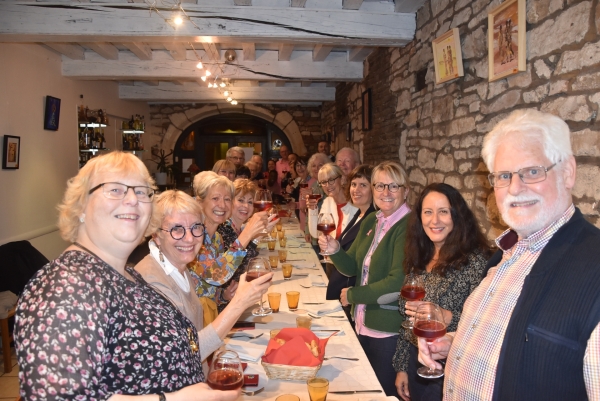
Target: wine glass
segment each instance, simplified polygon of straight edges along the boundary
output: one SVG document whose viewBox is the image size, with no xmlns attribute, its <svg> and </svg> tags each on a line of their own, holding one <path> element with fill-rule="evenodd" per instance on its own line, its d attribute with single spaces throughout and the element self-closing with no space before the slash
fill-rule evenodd
<svg viewBox="0 0 600 401">
<path fill-rule="evenodd" d="M 419 301 L 423 299 L 425 295 L 425 290 L 423 280 L 423 276 L 419 274 L 409 273 L 405 278 L 404 283 L 401 289 L 401 296 L 408 301 Z M 406 329 L 413 329 L 413 323 L 412 319 L 407 318 L 402 322 L 402 327 Z"/>
<path fill-rule="evenodd" d="M 254 209 L 260 212 L 267 210 L 272 210 L 273 206 L 272 196 L 270 191 L 266 190 L 258 190 L 255 194 L 253 202 Z M 267 237 L 262 240 L 264 241 L 273 240 L 266 228 L 263 231 L 263 233 L 267 234 Z"/>
<path fill-rule="evenodd" d="M 423 302 L 418 307 L 415 315 L 413 333 L 418 337 L 425 338 L 428 344 L 430 344 L 436 339 L 445 335 L 447 326 L 444 321 L 442 310 L 438 305 L 428 302 Z M 439 369 L 433 369 L 426 366 L 423 366 L 417 370 L 419 376 L 430 379 L 442 377 L 445 373 Z"/>
<path fill-rule="evenodd" d="M 246 281 L 250 282 L 255 279 L 272 271 L 268 260 L 264 258 L 258 257 L 250 260 L 248 265 L 246 277 Z M 259 302 L 259 307 L 254 309 L 251 313 L 255 316 L 266 316 L 272 313 L 272 309 L 263 307 L 263 296 L 261 296 L 261 300 Z"/>
<path fill-rule="evenodd" d="M 329 239 L 328 235 L 336 229 L 336 224 L 332 214 L 330 213 L 320 213 L 318 217 L 317 224 L 317 230 L 321 232 L 326 236 L 327 244 L 327 248 L 321 251 L 319 255 L 325 256 L 324 261 L 330 264 L 330 260 L 327 256 L 331 254 L 327 250 L 329 243 Z"/>
<path fill-rule="evenodd" d="M 215 355 L 210 366 L 207 380 L 207 384 L 213 389 L 225 391 L 226 390 L 236 390 L 243 386 L 243 368 L 238 354 L 231 350 L 225 350 Z"/>
</svg>

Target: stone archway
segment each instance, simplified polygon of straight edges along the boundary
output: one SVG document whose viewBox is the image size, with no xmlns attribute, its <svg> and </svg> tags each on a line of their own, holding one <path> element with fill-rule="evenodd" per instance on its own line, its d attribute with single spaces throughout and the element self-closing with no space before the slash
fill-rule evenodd
<svg viewBox="0 0 600 401">
<path fill-rule="evenodd" d="M 168 116 L 170 123 L 166 129 L 161 146 L 164 149 L 174 149 L 177 140 L 183 131 L 192 124 L 206 118 L 217 115 L 231 113 L 245 114 L 257 117 L 267 121 L 273 124 L 283 131 L 287 137 L 292 147 L 292 151 L 298 154 L 306 154 L 307 151 L 298 126 L 290 113 L 284 111 L 274 114 L 268 109 L 253 105 L 232 106 L 229 104 L 210 104 L 188 109 L 187 110 L 173 113 Z"/>
</svg>

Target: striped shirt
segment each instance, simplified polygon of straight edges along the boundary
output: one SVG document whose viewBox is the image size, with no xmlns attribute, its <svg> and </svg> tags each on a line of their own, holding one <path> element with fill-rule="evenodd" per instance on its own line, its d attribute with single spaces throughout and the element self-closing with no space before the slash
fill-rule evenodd
<svg viewBox="0 0 600 401">
<path fill-rule="evenodd" d="M 574 214 L 575 209 L 572 204 L 560 218 L 549 226 L 516 243 L 508 249 L 502 246 L 506 235 L 515 235 L 510 229 L 505 232 L 495 241 L 503 251 L 503 257 L 498 265 L 490 269 L 487 275 L 466 301 L 447 361 L 445 370 L 444 401 L 478 401 L 491 400 L 493 395 L 496 370 L 505 333 L 513 311 L 519 297 L 525 280 L 542 251 L 552 237 Z M 589 340 L 584 359 L 584 378 L 589 400 L 600 401 L 600 329 L 597 325 Z"/>
</svg>

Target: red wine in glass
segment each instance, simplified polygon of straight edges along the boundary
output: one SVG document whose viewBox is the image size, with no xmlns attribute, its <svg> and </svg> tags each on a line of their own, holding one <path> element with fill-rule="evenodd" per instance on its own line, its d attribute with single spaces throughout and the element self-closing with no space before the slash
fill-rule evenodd
<svg viewBox="0 0 600 401">
<path fill-rule="evenodd" d="M 413 330 L 414 334 L 419 337 L 424 338 L 429 342 L 431 342 L 437 338 L 442 337 L 446 334 L 446 326 L 444 323 L 437 321 L 420 321 L 415 324 Z"/>
<path fill-rule="evenodd" d="M 309 199 L 318 201 L 319 199 L 320 201 L 321 195 L 322 194 L 309 194 L 308 197 Z"/>
<path fill-rule="evenodd" d="M 247 272 L 246 279 L 247 282 L 250 282 L 254 280 L 267 273 L 269 272 L 265 271 L 262 271 L 255 270 Z"/>
<path fill-rule="evenodd" d="M 401 288 L 401 296 L 409 301 L 418 301 L 422 300 L 425 296 L 425 290 L 423 286 L 419 286 L 406 285 Z"/>
<path fill-rule="evenodd" d="M 317 224 L 317 230 L 324 233 L 326 235 L 328 235 L 336 229 L 336 227 L 335 223 L 331 224 L 325 223 L 321 224 Z"/>
<path fill-rule="evenodd" d="M 268 201 L 254 201 L 253 204 L 254 208 L 258 211 L 261 212 L 272 208 L 273 207 L 273 203 Z"/>
<path fill-rule="evenodd" d="M 308 183 L 304 182 L 301 182 L 299 185 L 300 188 L 308 188 Z"/>
<path fill-rule="evenodd" d="M 250 282 L 256 279 L 261 276 L 271 272 L 271 267 L 268 260 L 260 257 L 250 259 L 248 264 L 246 276 L 246 281 Z M 255 316 L 266 316 L 272 313 L 272 309 L 263 307 L 263 298 L 261 295 L 261 302 L 260 300 L 258 308 L 253 309 L 252 314 Z"/>
<path fill-rule="evenodd" d="M 235 390 L 243 386 L 243 374 L 236 369 L 223 369 L 210 372 L 207 379 L 207 384 L 213 389 L 224 391 L 229 390 Z"/>
</svg>

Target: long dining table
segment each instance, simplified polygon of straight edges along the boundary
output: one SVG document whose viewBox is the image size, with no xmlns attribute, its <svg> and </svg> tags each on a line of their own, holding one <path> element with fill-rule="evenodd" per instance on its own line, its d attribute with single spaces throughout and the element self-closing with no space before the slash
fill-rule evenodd
<svg viewBox="0 0 600 401">
<path fill-rule="evenodd" d="M 287 241 L 287 262 L 295 266 L 290 280 L 284 280 L 280 262 L 274 272 L 274 277 L 268 292 L 281 292 L 280 311 L 263 317 L 252 316 L 250 308 L 239 320 L 255 322 L 255 329 L 229 333 L 231 337 L 226 339 L 226 347 L 238 351 L 248 364 L 246 374 L 257 373 L 259 377 L 259 385 L 253 389 L 264 387 L 262 391 L 252 396 L 245 394 L 240 395 L 240 400 L 274 400 L 282 394 L 295 394 L 303 401 L 309 401 L 306 380 L 296 380 L 292 381 L 268 378 L 260 362 L 260 355 L 266 350 L 271 330 L 292 327 L 296 327 L 296 317 L 313 315 L 311 330 L 321 338 L 331 335 L 326 347 L 325 358 L 336 357 L 357 358 L 357 361 L 337 358 L 324 360 L 317 376 L 329 379 L 329 391 L 328 400 L 358 400 L 363 401 L 374 400 L 397 399 L 393 397 L 386 397 L 349 321 L 341 310 L 318 317 L 323 308 L 340 307 L 339 301 L 326 301 L 326 287 L 328 280 L 315 252 L 305 239 L 296 219 L 283 224 Z M 293 312 L 289 310 L 286 298 L 287 291 L 300 291 L 300 299 L 298 310 Z M 275 251 L 268 251 L 265 244 L 260 246 L 260 256 L 275 255 L 280 248 L 278 240 Z M 343 391 L 349 394 L 331 393 L 335 391 Z M 245 389 L 252 392 L 253 386 Z M 264 305 L 268 305 L 266 294 Z M 359 393 L 349 393 L 353 391 L 364 391 Z"/>
</svg>

